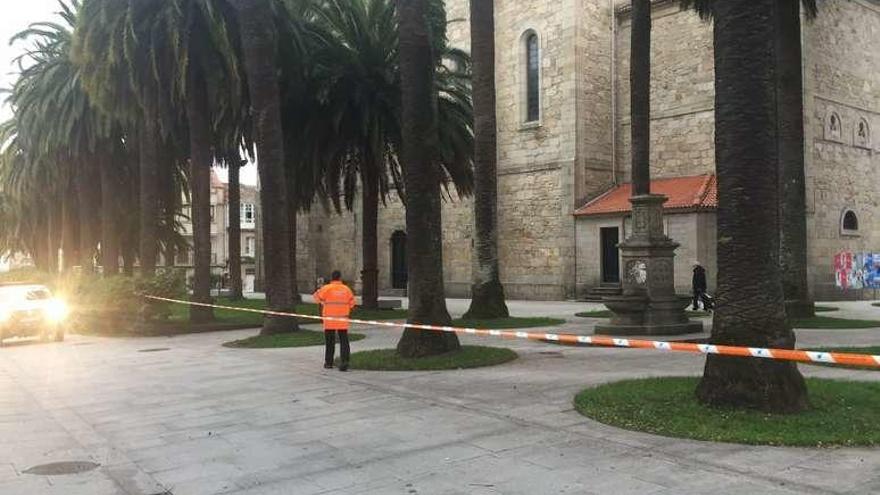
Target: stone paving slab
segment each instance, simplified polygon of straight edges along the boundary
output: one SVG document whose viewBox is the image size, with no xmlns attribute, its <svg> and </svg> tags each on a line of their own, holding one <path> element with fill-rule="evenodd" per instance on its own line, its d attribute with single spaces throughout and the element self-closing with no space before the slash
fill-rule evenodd
<svg viewBox="0 0 880 495">
<path fill-rule="evenodd" d="M 220 343 L 253 334 L 252 330 L 173 337 L 113 339 L 73 336 L 64 343 L 18 345 L 0 349 L 0 495 L 80 494 L 151 495 L 168 491 L 175 495 L 202 494 L 505 494 L 580 493 L 718 494 L 869 493 L 880 491 L 880 450 L 776 448 L 688 441 L 620 430 L 585 419 L 573 410 L 572 398 L 581 388 L 627 377 L 700 374 L 703 356 L 642 350 L 564 347 L 533 342 L 464 338 L 464 342 L 509 346 L 521 354 L 519 360 L 492 368 L 438 372 L 340 372 L 321 369 L 321 348 L 254 350 L 222 348 Z M 802 345 L 848 345 L 880 342 L 880 329 L 798 331 Z M 101 464 L 95 471 L 67 476 L 37 476 L 22 473 L 36 464 L 80 459 Z M 880 374 L 803 365 L 804 375 L 878 381 Z M 367 339 L 354 344 L 355 350 L 394 346 L 399 331 L 366 328 Z M 845 303 L 853 315 L 880 318 L 880 309 L 857 303 Z M 551 311 L 580 311 L 584 306 L 552 302 Z M 513 314 L 531 312 L 539 303 L 513 303 Z M 139 350 L 166 346 L 169 351 L 144 353 Z"/>
</svg>

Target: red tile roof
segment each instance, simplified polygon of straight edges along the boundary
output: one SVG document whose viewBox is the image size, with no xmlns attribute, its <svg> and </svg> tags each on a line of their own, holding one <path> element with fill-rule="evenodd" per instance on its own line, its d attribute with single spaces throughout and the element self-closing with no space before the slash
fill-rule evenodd
<svg viewBox="0 0 880 495">
<path fill-rule="evenodd" d="M 664 205 L 664 210 L 713 209 L 717 207 L 717 183 L 715 175 L 700 175 L 663 179 L 658 179 L 651 181 L 651 193 L 656 194 L 663 194 L 669 199 Z M 627 213 L 631 211 L 631 205 L 629 201 L 631 194 L 631 183 L 626 183 L 618 186 L 597 197 L 575 211 L 574 215 L 599 215 L 604 214 Z"/>
</svg>

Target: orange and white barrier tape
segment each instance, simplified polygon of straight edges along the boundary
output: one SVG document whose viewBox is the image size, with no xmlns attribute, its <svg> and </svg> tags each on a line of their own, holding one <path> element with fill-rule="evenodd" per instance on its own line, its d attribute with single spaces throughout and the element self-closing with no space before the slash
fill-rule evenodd
<svg viewBox="0 0 880 495">
<path fill-rule="evenodd" d="M 588 336 L 569 334 L 482 329 L 370 320 L 321 316 L 210 304 L 152 296 L 144 296 L 149 299 L 173 303 L 255 313 L 267 315 L 342 322 L 346 321 L 355 324 L 436 331 L 470 335 L 557 342 L 575 345 L 590 345 L 612 347 L 649 349 L 742 357 L 747 357 L 802 362 L 810 362 L 880 368 L 880 355 L 749 347 L 661 341 L 620 338 L 608 336 Z"/>
</svg>

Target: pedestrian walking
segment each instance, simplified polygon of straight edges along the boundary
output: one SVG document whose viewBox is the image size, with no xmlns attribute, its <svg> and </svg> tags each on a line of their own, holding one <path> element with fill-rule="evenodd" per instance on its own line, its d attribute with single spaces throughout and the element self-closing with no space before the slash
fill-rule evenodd
<svg viewBox="0 0 880 495">
<path fill-rule="evenodd" d="M 699 303 L 703 304 L 704 309 L 710 309 L 706 307 L 706 293 L 707 289 L 706 272 L 704 268 L 700 265 L 699 261 L 695 261 L 694 263 L 692 283 L 693 295 L 693 310 L 695 311 L 699 309 Z"/>
<path fill-rule="evenodd" d="M 348 318 L 355 305 L 355 299 L 352 290 L 341 281 L 341 271 L 332 271 L 330 283 L 322 286 L 314 294 L 315 301 L 321 306 L 321 315 L 325 317 Z M 325 340 L 325 359 L 324 368 L 328 369 L 333 368 L 336 337 L 339 337 L 341 358 L 339 368 L 343 372 L 348 370 L 350 354 L 350 346 L 348 333 L 349 321 L 323 320 L 323 324 Z"/>
</svg>

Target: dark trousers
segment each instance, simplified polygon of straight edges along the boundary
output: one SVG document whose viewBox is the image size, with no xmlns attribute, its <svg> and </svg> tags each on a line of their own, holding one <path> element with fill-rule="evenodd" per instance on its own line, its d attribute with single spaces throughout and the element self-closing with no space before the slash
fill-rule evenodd
<svg viewBox="0 0 880 495">
<path fill-rule="evenodd" d="M 339 336 L 341 359 L 341 364 L 348 364 L 350 355 L 350 346 L 348 332 L 347 330 L 324 330 L 325 342 L 325 365 L 332 365 L 334 361 L 336 335 Z"/>
<path fill-rule="evenodd" d="M 708 309 L 704 298 L 705 290 L 695 289 L 693 292 L 693 310 L 697 310 L 700 309 L 698 303 L 703 303 L 703 310 Z"/>
</svg>

